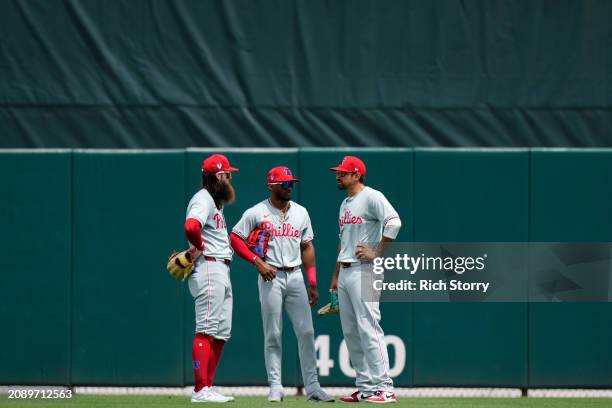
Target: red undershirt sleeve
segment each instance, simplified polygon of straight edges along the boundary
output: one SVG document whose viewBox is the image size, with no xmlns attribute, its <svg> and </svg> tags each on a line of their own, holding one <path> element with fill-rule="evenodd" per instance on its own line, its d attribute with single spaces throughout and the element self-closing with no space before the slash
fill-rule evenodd
<svg viewBox="0 0 612 408">
<path fill-rule="evenodd" d="M 250 263 L 254 264 L 258 256 L 251 251 L 246 244 L 242 238 L 235 233 L 233 231 L 230 235 L 230 239 L 231 245 L 233 249 L 241 258 Z"/>
<path fill-rule="evenodd" d="M 187 239 L 193 246 L 199 250 L 205 250 L 202 242 L 201 231 L 201 224 L 197 219 L 193 218 L 188 218 L 186 221 L 184 226 Z"/>
</svg>

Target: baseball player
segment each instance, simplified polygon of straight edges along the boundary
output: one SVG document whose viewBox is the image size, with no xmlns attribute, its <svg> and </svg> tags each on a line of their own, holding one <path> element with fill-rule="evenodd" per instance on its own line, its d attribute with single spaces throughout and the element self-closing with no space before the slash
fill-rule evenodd
<svg viewBox="0 0 612 408">
<path fill-rule="evenodd" d="M 329 169 L 335 171 L 338 188 L 346 191 L 347 197 L 341 204 L 339 213 L 340 243 L 335 272 L 332 277 L 331 290 L 337 290 L 343 334 L 348 348 L 351 362 L 356 372 L 356 385 L 358 390 L 352 394 L 341 398 L 341 402 L 362 402 L 383 403 L 396 402 L 396 396 L 393 390 L 393 383 L 388 373 L 388 355 L 383 331 L 379 323 L 381 317 L 378 301 L 362 301 L 361 287 L 362 268 L 382 253 L 384 249 L 397 235 L 401 227 L 401 222 L 398 214 L 382 193 L 365 185 L 366 166 L 359 158 L 347 155 L 339 166 Z M 369 246 L 365 243 L 374 244 Z"/>
<path fill-rule="evenodd" d="M 264 345 L 265 361 L 270 389 L 268 400 L 272 402 L 281 402 L 284 396 L 281 380 L 282 332 L 282 309 L 286 309 L 296 334 L 302 375 L 308 400 L 316 402 L 334 402 L 332 398 L 322 390 L 317 377 L 313 322 L 310 307 L 318 302 L 318 294 L 316 283 L 315 256 L 313 244 L 313 232 L 309 215 L 305 208 L 291 200 L 292 189 L 295 182 L 300 182 L 292 174 L 289 168 L 282 166 L 270 169 L 267 178 L 270 197 L 246 210 L 232 231 L 231 238 L 232 247 L 239 256 L 256 266 L 259 273 L 258 284 L 264 333 Z M 305 270 L 309 285 L 307 292 L 302 274 L 302 265 Z"/>
<path fill-rule="evenodd" d="M 195 301 L 195 335 L 192 346 L 192 355 L 195 383 L 191 402 L 215 402 L 220 403 L 232 401 L 234 397 L 221 395 L 212 385 L 215 373 L 225 342 L 230 338 L 232 315 L 232 290 L 229 272 L 233 252 L 231 248 L 223 212 L 224 205 L 234 202 L 235 192 L 231 184 L 232 174 L 237 168 L 231 167 L 227 158 L 219 154 L 215 154 L 203 160 L 201 184 L 201 189 L 193 196 L 188 205 L 185 226 L 186 236 L 191 246 L 189 250 L 195 260 L 194 270 L 188 280 L 189 290 Z"/>
</svg>

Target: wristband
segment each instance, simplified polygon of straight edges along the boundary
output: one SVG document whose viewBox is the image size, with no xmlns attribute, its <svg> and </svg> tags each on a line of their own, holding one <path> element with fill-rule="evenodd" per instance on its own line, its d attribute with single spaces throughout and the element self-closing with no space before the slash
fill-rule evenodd
<svg viewBox="0 0 612 408">
<path fill-rule="evenodd" d="M 305 270 L 309 286 L 316 286 L 316 268 L 313 266 L 309 266 Z"/>
</svg>

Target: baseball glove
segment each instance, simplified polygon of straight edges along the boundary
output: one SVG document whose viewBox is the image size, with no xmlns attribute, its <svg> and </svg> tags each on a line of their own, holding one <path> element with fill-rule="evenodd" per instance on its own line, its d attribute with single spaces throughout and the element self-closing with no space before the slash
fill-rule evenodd
<svg viewBox="0 0 612 408">
<path fill-rule="evenodd" d="M 335 291 L 331 291 L 331 302 L 327 304 L 318 310 L 318 315 L 322 316 L 335 315 L 339 314 L 339 307 L 337 291 L 333 290 Z"/>
<path fill-rule="evenodd" d="M 167 265 L 167 269 L 170 275 L 184 282 L 191 274 L 193 271 L 194 265 L 194 261 L 191 253 L 186 250 L 179 253 L 173 252 L 169 257 Z"/>
<path fill-rule="evenodd" d="M 265 259 L 267 253 L 268 245 L 271 235 L 270 229 L 265 227 L 266 226 L 262 226 L 255 229 L 250 233 L 246 243 L 249 249 L 254 253 L 263 259 Z"/>
</svg>

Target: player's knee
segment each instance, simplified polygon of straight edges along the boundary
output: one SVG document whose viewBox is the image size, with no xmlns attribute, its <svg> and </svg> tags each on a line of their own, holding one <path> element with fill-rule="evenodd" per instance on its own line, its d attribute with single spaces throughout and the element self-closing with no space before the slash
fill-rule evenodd
<svg viewBox="0 0 612 408">
<path fill-rule="evenodd" d="M 299 334 L 300 338 L 306 341 L 312 341 L 313 338 L 314 340 L 314 330 L 308 330 L 301 332 L 300 335 Z"/>
<path fill-rule="evenodd" d="M 282 342 L 282 334 L 280 329 L 268 329 L 265 334 L 265 342 L 266 346 L 279 346 Z"/>
<path fill-rule="evenodd" d="M 313 338 L 314 336 L 314 330 L 312 326 L 311 326 L 303 325 L 305 326 L 300 326 L 296 328 L 296 335 L 301 338 Z"/>
</svg>

